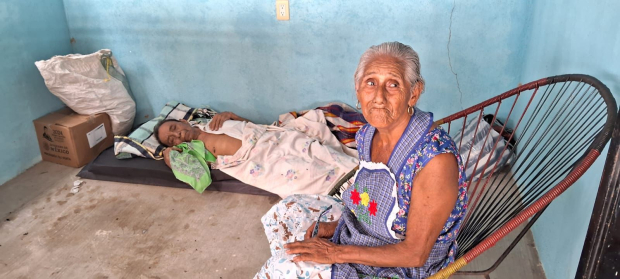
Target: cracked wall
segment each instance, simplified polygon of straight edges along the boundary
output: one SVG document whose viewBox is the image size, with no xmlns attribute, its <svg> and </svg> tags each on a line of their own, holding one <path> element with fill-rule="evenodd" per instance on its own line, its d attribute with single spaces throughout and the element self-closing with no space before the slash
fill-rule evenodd
<svg viewBox="0 0 620 279">
<path fill-rule="evenodd" d="M 372 45 L 395 40 L 411 45 L 420 54 L 422 71 L 428 85 L 419 105 L 422 109 L 434 112 L 437 117 L 445 116 L 516 86 L 519 81 L 519 64 L 522 58 L 521 44 L 529 1 L 502 1 L 489 6 L 487 1 L 394 1 L 379 3 L 370 0 L 350 1 L 322 1 L 298 0 L 290 2 L 291 21 L 276 21 L 273 1 L 151 1 L 113 2 L 64 0 L 67 17 L 75 52 L 88 53 L 103 48 L 111 48 L 128 76 L 137 101 L 137 122 L 143 122 L 171 99 L 195 106 L 208 105 L 218 110 L 231 110 L 257 122 L 272 123 L 279 114 L 292 110 L 307 109 L 333 100 L 355 105 L 353 73 L 362 52 Z M 448 58 L 447 46 L 450 35 L 450 62 Z M 459 86 L 453 73 L 458 74 Z"/>
</svg>

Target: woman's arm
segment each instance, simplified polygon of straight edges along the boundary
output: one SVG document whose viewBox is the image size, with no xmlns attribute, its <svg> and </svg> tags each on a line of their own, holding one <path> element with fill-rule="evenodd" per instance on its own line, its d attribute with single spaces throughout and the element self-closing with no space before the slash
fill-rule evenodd
<svg viewBox="0 0 620 279">
<path fill-rule="evenodd" d="M 454 154 L 440 154 L 434 158 L 416 175 L 411 194 L 411 205 L 408 213 L 407 230 L 405 240 L 397 244 L 374 247 L 367 247 L 347 245 L 337 245 L 320 238 L 313 238 L 298 242 L 285 245 L 288 254 L 299 254 L 293 261 L 311 261 L 319 263 L 356 263 L 381 267 L 416 267 L 421 266 L 425 263 L 455 204 L 458 196 L 458 166 Z"/>
</svg>

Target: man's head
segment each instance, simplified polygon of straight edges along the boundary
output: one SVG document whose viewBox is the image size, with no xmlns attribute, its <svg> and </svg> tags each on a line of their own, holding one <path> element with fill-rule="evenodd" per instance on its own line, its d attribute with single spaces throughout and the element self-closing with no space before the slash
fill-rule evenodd
<svg viewBox="0 0 620 279">
<path fill-rule="evenodd" d="M 178 145 L 184 142 L 189 142 L 197 139 L 201 131 L 197 128 L 193 127 L 185 120 L 175 120 L 169 119 L 161 122 L 155 126 L 154 131 L 154 135 L 157 140 L 162 144 L 169 147 Z"/>
</svg>

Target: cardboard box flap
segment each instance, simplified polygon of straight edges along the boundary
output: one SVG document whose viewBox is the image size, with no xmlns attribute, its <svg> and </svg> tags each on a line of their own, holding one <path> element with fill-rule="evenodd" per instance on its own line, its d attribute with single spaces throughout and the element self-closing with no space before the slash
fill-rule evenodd
<svg viewBox="0 0 620 279">
<path fill-rule="evenodd" d="M 61 109 L 53 112 L 51 113 L 54 114 L 69 115 L 76 114 L 73 110 L 68 107 L 65 107 Z"/>
<path fill-rule="evenodd" d="M 86 122 L 92 121 L 91 116 L 85 115 L 80 115 L 75 114 L 71 115 L 65 115 L 61 118 L 57 119 L 55 124 L 58 125 L 70 128 L 75 127 L 82 124 Z"/>
<path fill-rule="evenodd" d="M 95 115 L 91 116 L 87 115 L 79 115 L 70 109 L 69 108 L 65 108 L 58 111 L 54 112 L 42 117 L 34 121 L 39 122 L 48 125 L 57 125 L 66 127 L 71 128 L 79 125 L 90 120 L 92 122 Z"/>
<path fill-rule="evenodd" d="M 61 119 L 66 117 L 66 115 L 53 113 L 51 113 L 49 114 L 44 116 L 37 119 L 32 122 L 36 123 L 40 123 L 46 125 L 53 125 L 60 121 Z"/>
</svg>

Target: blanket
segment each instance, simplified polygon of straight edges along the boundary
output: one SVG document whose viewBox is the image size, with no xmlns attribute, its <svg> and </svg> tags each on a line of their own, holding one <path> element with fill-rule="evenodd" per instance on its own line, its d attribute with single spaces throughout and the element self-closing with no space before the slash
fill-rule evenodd
<svg viewBox="0 0 620 279">
<path fill-rule="evenodd" d="M 338 181 L 342 177 L 358 165 L 357 151 L 347 147 L 336 138 L 326 124 L 326 120 L 323 112 L 319 110 L 307 111 L 304 115 L 288 121 L 282 126 L 260 125 L 249 123 L 244 127 L 241 148 L 234 154 L 230 156 L 218 156 L 216 162 L 212 164 L 212 168 L 218 169 L 247 184 L 275 193 L 282 197 L 292 194 L 328 194 Z"/>
<path fill-rule="evenodd" d="M 116 136 L 114 146 L 115 156 L 119 159 L 125 159 L 137 157 L 141 157 L 159 160 L 163 159 L 162 152 L 165 147 L 158 142 L 153 135 L 153 128 L 160 122 L 165 119 L 185 120 L 206 123 L 218 112 L 209 108 L 193 108 L 177 102 L 171 101 L 166 104 L 158 116 L 141 125 L 128 136 Z M 323 111 L 327 126 L 336 138 L 345 145 L 350 148 L 356 149 L 355 139 L 355 134 L 360 127 L 367 123 L 362 114 L 358 112 L 353 108 L 343 103 L 330 103 L 317 109 Z M 303 115 L 309 111 L 291 112 L 280 115 L 278 120 L 275 124 L 281 127 L 286 125 L 286 123 Z"/>
<path fill-rule="evenodd" d="M 329 103 L 324 106 L 315 108 L 322 111 L 326 120 L 326 124 L 337 139 L 347 147 L 356 149 L 355 135 L 360 128 L 367 123 L 362 114 L 349 105 L 342 103 Z M 280 115 L 278 121 L 278 126 L 284 126 L 290 121 L 304 115 L 306 113 L 311 110 L 304 110 L 306 111 L 296 112 L 295 111 Z"/>
</svg>

